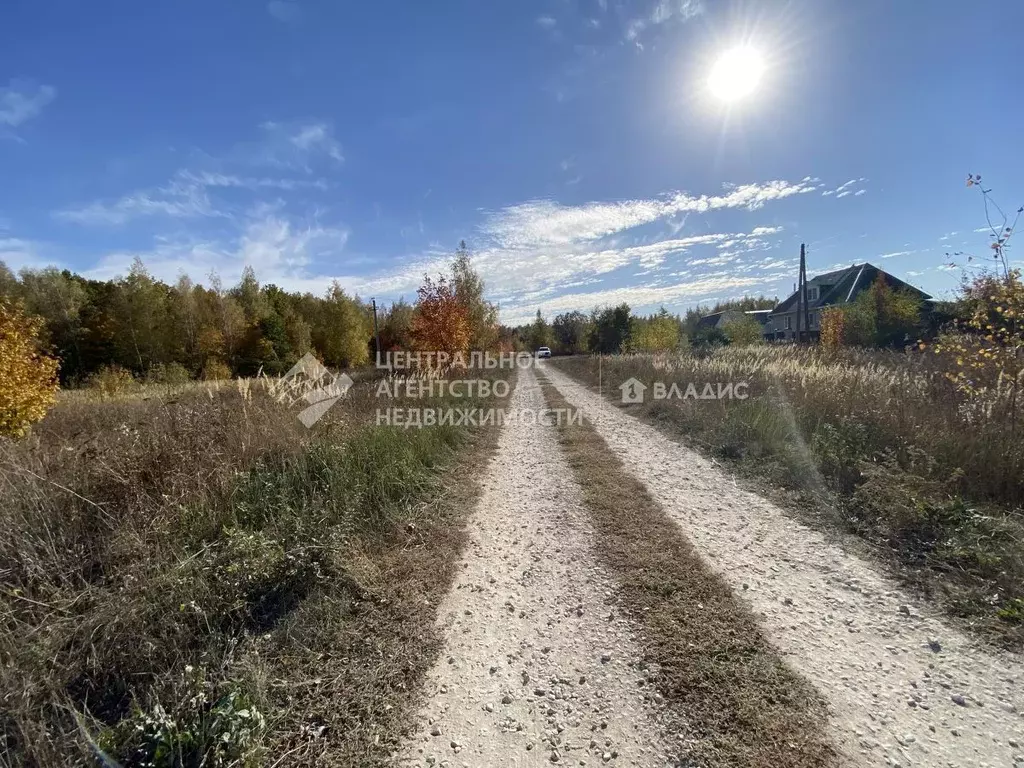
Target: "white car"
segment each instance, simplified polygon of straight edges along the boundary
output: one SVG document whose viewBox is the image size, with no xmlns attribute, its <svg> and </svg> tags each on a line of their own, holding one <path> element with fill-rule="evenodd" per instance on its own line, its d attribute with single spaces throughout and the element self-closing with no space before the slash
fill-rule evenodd
<svg viewBox="0 0 1024 768">
<path fill-rule="evenodd" d="M 550 348 L 545 346 L 543 346 L 538 348 L 535 354 L 537 358 L 550 358 L 552 354 Z"/>
</svg>

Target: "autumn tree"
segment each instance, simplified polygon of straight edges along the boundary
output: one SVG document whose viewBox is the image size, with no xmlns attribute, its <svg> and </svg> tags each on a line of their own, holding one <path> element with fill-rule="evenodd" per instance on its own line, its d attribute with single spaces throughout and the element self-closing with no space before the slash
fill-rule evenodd
<svg viewBox="0 0 1024 768">
<path fill-rule="evenodd" d="M 662 307 L 658 313 L 646 318 L 636 318 L 631 329 L 630 349 L 636 352 L 651 353 L 671 352 L 679 348 L 681 337 L 680 321 Z"/>
<path fill-rule="evenodd" d="M 468 351 L 471 337 L 471 328 L 465 307 L 458 299 L 455 288 L 443 275 L 435 279 L 425 276 L 424 283 L 417 291 L 417 301 L 410 329 L 410 336 L 414 350 L 444 352 L 450 355 Z"/>
<path fill-rule="evenodd" d="M 31 425 L 43 418 L 55 401 L 58 388 L 57 374 L 59 361 L 41 352 L 39 338 L 44 322 L 41 318 L 25 316 L 23 308 L 4 298 L 0 298 L 0 436 L 15 437 L 23 436 Z"/>
<path fill-rule="evenodd" d="M 470 254 L 465 241 L 461 241 L 455 255 L 451 268 L 451 282 L 456 298 L 463 308 L 470 328 L 469 348 L 476 350 L 487 350 L 495 348 L 498 339 L 497 306 L 484 298 L 484 282 L 473 268 L 471 263 Z"/>
</svg>

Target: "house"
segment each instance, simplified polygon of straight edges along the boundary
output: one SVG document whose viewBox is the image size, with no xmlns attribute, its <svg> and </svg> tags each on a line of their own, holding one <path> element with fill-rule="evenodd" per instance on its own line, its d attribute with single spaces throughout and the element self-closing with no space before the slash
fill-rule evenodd
<svg viewBox="0 0 1024 768">
<path fill-rule="evenodd" d="M 746 317 L 752 317 L 758 321 L 763 327 L 766 324 L 768 316 L 773 310 L 753 310 L 749 311 L 731 310 L 722 311 L 703 316 L 696 323 L 695 330 L 708 329 L 716 328 L 720 329 L 732 322 L 744 319 Z"/>
<path fill-rule="evenodd" d="M 919 296 L 922 302 L 929 302 L 932 297 L 868 262 L 839 270 L 818 275 L 807 281 L 807 311 L 809 323 L 810 339 L 817 339 L 819 334 L 821 313 L 824 308 L 852 302 L 881 276 L 892 290 L 908 291 Z M 769 313 L 764 335 L 767 340 L 792 341 L 796 339 L 798 302 L 798 292 L 794 292 Z M 799 325 L 803 329 L 803 317 Z"/>
</svg>

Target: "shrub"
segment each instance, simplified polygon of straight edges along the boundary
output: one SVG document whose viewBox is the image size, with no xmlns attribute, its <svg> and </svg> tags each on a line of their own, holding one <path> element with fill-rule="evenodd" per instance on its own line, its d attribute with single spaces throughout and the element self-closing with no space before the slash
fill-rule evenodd
<svg viewBox="0 0 1024 768">
<path fill-rule="evenodd" d="M 130 370 L 115 365 L 108 365 L 103 367 L 89 377 L 87 384 L 90 389 L 98 390 L 104 395 L 112 395 L 129 391 L 137 386 L 137 382 Z"/>
<path fill-rule="evenodd" d="M 0 298 L 0 436 L 20 437 L 25 434 L 30 425 L 42 419 L 56 400 L 58 361 L 40 352 L 38 339 L 42 326 L 42 319 L 27 317 L 20 307 Z"/>
<path fill-rule="evenodd" d="M 191 375 L 187 369 L 179 363 L 172 362 L 168 364 L 159 363 L 151 367 L 147 373 L 146 378 L 148 382 L 160 384 L 175 385 L 185 384 L 191 380 Z"/>
<path fill-rule="evenodd" d="M 230 367 L 222 361 L 217 359 L 212 359 L 207 361 L 203 367 L 202 374 L 202 379 L 206 381 L 212 381 L 230 379 L 232 375 Z"/>
</svg>

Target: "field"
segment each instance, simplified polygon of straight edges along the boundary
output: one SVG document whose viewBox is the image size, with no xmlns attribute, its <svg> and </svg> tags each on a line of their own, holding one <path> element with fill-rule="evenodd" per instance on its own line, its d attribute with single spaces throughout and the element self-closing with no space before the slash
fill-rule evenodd
<svg viewBox="0 0 1024 768">
<path fill-rule="evenodd" d="M 463 539 L 463 523 L 476 495 L 475 468 L 488 461 L 497 429 L 452 425 L 405 429 L 375 425 L 375 408 L 397 404 L 378 400 L 370 371 L 309 431 L 256 380 L 143 388 L 119 396 L 69 391 L 27 440 L 0 443 L 0 613 L 1 765 L 93 765 L 100 759 L 127 765 L 370 765 L 386 762 L 401 736 L 419 682 L 440 647 L 432 608 L 448 588 Z"/>
<path fill-rule="evenodd" d="M 677 383 L 682 394 L 691 382 L 700 394 L 707 383 L 749 382 L 747 399 L 653 398 L 650 388 L 644 403 L 624 407 L 782 499 L 802 519 L 821 529 L 853 533 L 869 544 L 871 553 L 917 587 L 938 597 L 947 610 L 999 642 L 1019 649 L 1024 639 L 1024 443 L 1021 439 L 1024 411 L 1005 393 L 994 389 L 966 398 L 949 382 L 938 356 L 863 350 L 826 351 L 759 345 L 747 348 L 725 347 L 704 355 L 576 357 L 555 361 L 558 367 L 619 403 L 619 384 L 633 376 L 648 386 Z"/>
</svg>

